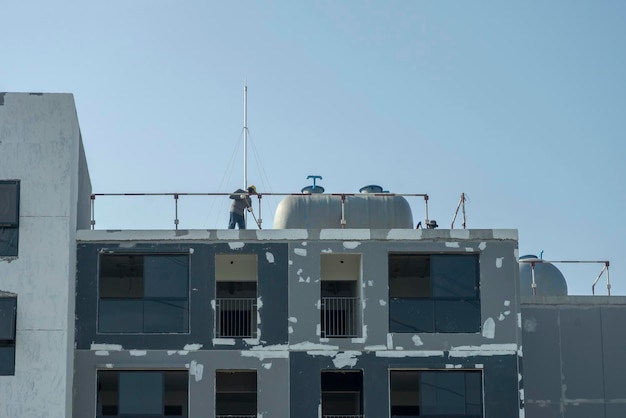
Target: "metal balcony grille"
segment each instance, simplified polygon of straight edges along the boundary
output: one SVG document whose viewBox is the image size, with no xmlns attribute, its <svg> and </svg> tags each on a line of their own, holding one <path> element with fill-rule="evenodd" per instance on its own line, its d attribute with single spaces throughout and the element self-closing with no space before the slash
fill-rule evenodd
<svg viewBox="0 0 626 418">
<path fill-rule="evenodd" d="M 251 415 L 216 415 L 216 418 L 257 418 L 257 415 L 255 414 Z"/>
<path fill-rule="evenodd" d="M 216 338 L 256 338 L 257 334 L 257 305 L 256 298 L 218 298 L 216 301 Z"/>
<path fill-rule="evenodd" d="M 364 418 L 364 415 L 323 415 L 323 418 Z"/>
<path fill-rule="evenodd" d="M 357 332 L 358 318 L 357 314 L 359 305 L 359 298 L 355 297 L 323 297 L 321 304 L 321 338 L 340 337 L 357 337 L 358 331 Z M 344 416 L 333 416 L 331 417 L 342 417 Z"/>
</svg>

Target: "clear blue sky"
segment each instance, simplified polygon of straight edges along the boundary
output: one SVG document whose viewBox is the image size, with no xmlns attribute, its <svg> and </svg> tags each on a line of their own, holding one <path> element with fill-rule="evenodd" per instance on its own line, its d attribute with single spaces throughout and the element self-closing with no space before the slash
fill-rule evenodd
<svg viewBox="0 0 626 418">
<path fill-rule="evenodd" d="M 0 7 L 0 91 L 68 92 L 74 94 L 94 192 L 228 192 L 243 185 L 242 162 L 243 84 L 248 82 L 248 124 L 251 135 L 248 179 L 262 192 L 296 192 L 309 183 L 305 176 L 318 173 L 327 192 L 355 192 L 366 184 L 378 184 L 393 192 L 430 194 L 430 215 L 443 226 L 449 225 L 461 192 L 467 193 L 469 228 L 519 228 L 520 255 L 543 251 L 548 260 L 610 259 L 615 293 L 626 294 L 626 262 L 621 250 L 624 244 L 626 97 L 626 2 L 622 1 L 345 1 L 298 2 L 114 0 L 103 2 L 5 1 Z M 98 228 L 172 228 L 173 204 L 170 200 L 102 200 L 96 205 Z M 224 228 L 229 204 L 189 198 L 181 203 L 181 228 Z M 601 265 L 564 269 L 572 293 L 586 294 Z M 264 226 L 271 226 L 270 212 L 277 204 L 267 197 Z M 424 218 L 420 201 L 414 201 L 414 219 Z"/>
</svg>

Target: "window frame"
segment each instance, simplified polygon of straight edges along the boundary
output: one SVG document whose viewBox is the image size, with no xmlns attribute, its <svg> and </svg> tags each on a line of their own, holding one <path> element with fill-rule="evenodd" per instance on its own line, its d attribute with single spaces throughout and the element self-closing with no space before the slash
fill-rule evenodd
<svg viewBox="0 0 626 418">
<path fill-rule="evenodd" d="M 482 328 L 481 311 L 480 266 L 480 253 L 452 252 L 388 252 L 388 280 L 389 332 L 394 333 L 480 333 Z M 421 293 L 422 295 L 403 297 L 391 295 L 398 293 L 399 289 L 391 285 L 394 280 L 392 269 L 398 262 L 391 261 L 395 257 L 412 257 L 423 259 L 424 276 L 398 276 L 410 281 L 421 277 L 427 279 L 427 283 L 423 283 L 416 286 L 416 294 Z M 445 293 L 442 285 L 454 286 L 454 280 L 445 280 L 446 269 L 437 269 L 437 264 L 441 263 L 446 258 L 457 258 L 471 261 L 474 270 L 471 275 L 474 279 L 473 286 L 466 284 L 456 291 L 469 291 L 473 287 L 473 294 L 461 294 L 454 296 Z M 401 325 L 396 325 L 394 318 L 400 315 L 392 316 L 391 312 L 394 307 L 407 309 L 412 311 L 414 316 L 422 319 L 422 329 L 409 329 L 403 330 Z M 462 329 L 452 329 L 445 325 L 454 321 L 449 320 L 460 317 L 471 320 L 471 324 L 463 324 Z M 462 315 L 453 311 L 463 308 L 467 313 Z M 421 324 L 413 323 L 404 327 L 414 327 Z M 465 270 L 465 274 L 470 274 L 470 270 Z M 474 317 L 476 310 L 478 317 Z"/>
<path fill-rule="evenodd" d="M 19 235 L 20 213 L 20 202 L 21 198 L 20 187 L 20 180 L 14 179 L 10 180 L 0 180 L 0 203 L 3 199 L 3 192 L 11 193 L 9 199 L 15 200 L 15 206 L 12 210 L 15 215 L 13 220 L 0 218 L 0 257 L 17 257 L 19 248 Z M 12 185 L 15 187 L 11 190 Z"/>
<path fill-rule="evenodd" d="M 0 319 L 9 321 L 8 326 L 4 329 L 9 331 L 4 335 L 0 335 L 0 370 L 0 376 L 11 376 L 15 375 L 15 362 L 16 340 L 17 299 L 17 295 L 12 293 L 0 291 L 0 304 L 5 304 L 9 305 L 7 309 L 0 310 Z M 7 361 L 6 365 L 1 364 L 3 361 Z"/>
<path fill-rule="evenodd" d="M 135 251 L 118 251 L 100 250 L 98 255 L 96 292 L 97 296 L 96 329 L 96 334 L 101 335 L 187 335 L 191 334 L 191 258 L 192 253 L 188 250 L 174 251 L 147 251 L 143 250 Z M 186 287 L 185 296 L 146 296 L 145 273 L 146 261 L 144 257 L 159 257 L 178 256 L 186 259 Z M 141 265 L 142 272 L 141 277 L 141 297 L 128 297 L 102 296 L 101 282 L 102 278 L 102 259 L 106 257 L 114 257 L 133 256 L 142 258 Z M 141 310 L 142 323 L 141 331 L 134 330 L 128 331 L 110 330 L 101 330 L 101 317 L 103 309 L 101 305 L 103 300 L 115 301 L 120 302 L 127 301 L 132 304 L 134 301 Z M 155 302 L 173 302 L 182 304 L 178 307 L 183 309 L 185 318 L 185 329 L 181 331 L 163 330 L 147 330 L 145 322 L 146 311 L 146 306 Z"/>
<path fill-rule="evenodd" d="M 389 413 L 391 418 L 414 417 L 435 418 L 439 417 L 452 416 L 456 418 L 483 418 L 485 415 L 484 374 L 483 369 L 430 369 L 392 368 L 388 370 L 389 388 Z M 446 411 L 436 411 L 434 412 L 424 411 L 424 407 L 430 405 L 425 400 L 430 396 L 432 401 L 433 391 L 442 390 L 446 390 L 453 394 L 455 393 L 447 389 L 445 385 L 432 385 L 432 381 L 423 384 L 424 377 L 435 377 L 444 376 L 448 377 L 462 375 L 461 381 L 463 384 L 463 403 L 465 411 L 461 413 Z M 393 383 L 393 373 L 415 373 L 417 380 L 416 391 L 408 391 L 417 397 L 417 403 L 411 405 L 418 411 L 408 411 L 403 414 L 393 413 L 394 404 L 393 399 L 394 390 Z M 480 392 L 478 397 L 480 413 L 468 412 L 468 406 L 476 405 L 471 402 L 472 392 L 475 394 L 476 388 Z M 442 405 L 450 406 L 450 402 L 442 402 L 434 405 L 435 408 Z M 479 387 L 471 387 L 472 380 L 479 382 Z"/>
</svg>

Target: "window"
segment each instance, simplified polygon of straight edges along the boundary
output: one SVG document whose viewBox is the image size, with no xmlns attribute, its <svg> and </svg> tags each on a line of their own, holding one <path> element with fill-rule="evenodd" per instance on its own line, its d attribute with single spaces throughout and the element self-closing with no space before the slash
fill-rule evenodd
<svg viewBox="0 0 626 418">
<path fill-rule="evenodd" d="M 15 375 L 15 351 L 17 298 L 16 294 L 0 291 L 0 376 Z"/>
<path fill-rule="evenodd" d="M 477 254 L 441 254 L 435 255 L 413 254 L 389 254 L 389 332 L 409 333 L 418 332 L 459 333 L 472 333 L 479 332 L 481 327 L 479 285 L 479 258 Z"/>
<path fill-rule="evenodd" d="M 428 371 L 406 370 L 390 370 L 390 401 L 392 417 L 433 417 L 482 418 L 482 375 L 480 371 Z"/>
<path fill-rule="evenodd" d="M 363 417 L 363 404 L 362 400 L 363 384 L 363 372 L 360 370 L 338 371 L 321 371 L 322 415 L 323 418 L 359 418 Z"/>
<path fill-rule="evenodd" d="M 98 329 L 99 333 L 187 333 L 189 329 L 189 254 L 103 254 L 100 256 Z"/>
<path fill-rule="evenodd" d="M 216 256 L 216 320 L 215 333 L 217 338 L 257 338 L 257 281 L 258 271 L 256 254 L 221 254 Z"/>
<path fill-rule="evenodd" d="M 361 259 L 360 254 L 321 254 L 321 338 L 338 337 L 358 337 L 358 329 L 360 305 L 358 294 L 359 290 L 358 286 L 361 270 Z"/>
<path fill-rule="evenodd" d="M 107 370 L 98 372 L 97 377 L 98 381 L 97 390 L 97 417 L 118 417 L 122 418 L 139 417 L 153 418 L 170 417 L 188 417 L 188 372 L 175 370 L 169 371 L 155 371 L 149 370 L 133 371 Z"/>
<path fill-rule="evenodd" d="M 0 256 L 18 256 L 18 251 L 19 214 L 19 188 L 20 182 L 17 180 L 2 180 L 0 183 Z"/>
<path fill-rule="evenodd" d="M 256 370 L 216 370 L 216 399 L 215 403 L 216 413 L 216 418 L 257 418 L 257 374 Z"/>
</svg>

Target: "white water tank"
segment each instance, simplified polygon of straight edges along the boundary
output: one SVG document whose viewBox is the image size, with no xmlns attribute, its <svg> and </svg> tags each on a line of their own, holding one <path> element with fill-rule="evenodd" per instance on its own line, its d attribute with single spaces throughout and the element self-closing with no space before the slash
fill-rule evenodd
<svg viewBox="0 0 626 418">
<path fill-rule="evenodd" d="M 529 260 L 536 260 L 534 269 L 535 271 L 536 295 L 543 296 L 567 296 L 568 292 L 567 282 L 560 270 L 552 264 L 541 259 L 534 255 L 525 255 L 520 258 L 519 268 L 520 286 L 520 294 L 523 296 L 533 296 L 532 283 L 532 266 Z M 525 260 L 528 262 L 521 262 Z"/>
</svg>

